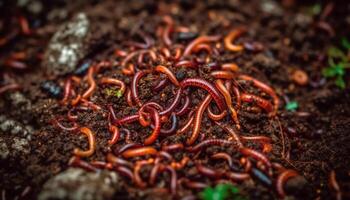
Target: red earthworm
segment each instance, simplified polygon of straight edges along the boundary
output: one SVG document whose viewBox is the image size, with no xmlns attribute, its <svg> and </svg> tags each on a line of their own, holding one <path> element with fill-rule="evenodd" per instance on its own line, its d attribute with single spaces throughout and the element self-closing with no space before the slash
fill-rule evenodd
<svg viewBox="0 0 350 200">
<path fill-rule="evenodd" d="M 155 109 L 151 109 L 151 115 L 153 119 L 154 124 L 154 128 L 150 136 L 145 139 L 144 141 L 144 145 L 149 145 L 155 142 L 157 139 L 159 135 L 161 127 L 161 124 L 159 114 Z"/>
<path fill-rule="evenodd" d="M 159 113 L 159 114 L 163 116 L 163 115 L 167 115 L 171 113 L 176 107 L 180 101 L 182 92 L 182 90 L 183 89 L 179 88 L 176 93 L 175 97 L 173 101 L 169 107 Z"/>
<path fill-rule="evenodd" d="M 108 153 L 106 157 L 106 160 L 113 165 L 121 165 L 129 167 L 132 167 L 133 165 L 132 163 L 128 161 L 121 158 L 115 156 L 111 153 Z"/>
<path fill-rule="evenodd" d="M 121 166 L 117 166 L 115 169 L 117 172 L 131 179 L 131 181 L 134 181 L 134 177 L 133 173 L 129 168 Z"/>
<path fill-rule="evenodd" d="M 0 95 L 10 90 L 17 90 L 21 88 L 22 87 L 18 84 L 14 83 L 12 84 L 8 84 L 0 87 Z"/>
<path fill-rule="evenodd" d="M 209 93 L 199 106 L 196 113 L 195 114 L 194 118 L 194 122 L 192 134 L 190 138 L 186 141 L 187 145 L 191 145 L 195 142 L 199 135 L 200 128 L 202 120 L 202 117 L 205 110 L 208 106 L 212 98 L 211 97 Z"/>
<path fill-rule="evenodd" d="M 164 79 L 160 80 L 153 88 L 153 91 L 156 92 L 158 92 L 163 89 L 168 85 L 168 79 Z"/>
<path fill-rule="evenodd" d="M 132 107 L 134 106 L 131 93 L 131 90 L 127 89 L 129 90 L 126 90 L 126 99 L 129 106 Z"/>
<path fill-rule="evenodd" d="M 242 157 L 240 160 L 240 162 L 243 166 L 244 164 L 244 170 L 245 172 L 249 172 L 250 171 L 252 167 L 252 163 L 251 162 L 248 158 Z"/>
<path fill-rule="evenodd" d="M 231 31 L 224 39 L 224 43 L 226 48 L 231 51 L 238 52 L 243 50 L 245 48 L 241 45 L 235 45 L 234 46 L 233 41 L 242 34 L 246 32 L 246 29 L 244 28 L 239 28 Z"/>
<path fill-rule="evenodd" d="M 235 86 L 232 87 L 234 93 L 236 97 L 236 109 L 240 109 L 241 105 L 241 95 L 239 89 Z"/>
<path fill-rule="evenodd" d="M 173 59 L 176 61 L 179 60 L 182 54 L 182 49 L 179 47 L 175 49 L 175 54 Z"/>
<path fill-rule="evenodd" d="M 113 126 L 115 125 L 110 125 L 109 127 L 109 131 L 112 135 L 112 137 L 109 141 L 108 139 L 108 144 L 111 145 L 113 145 L 117 143 L 120 137 L 120 132 L 118 128 L 119 127 Z"/>
<path fill-rule="evenodd" d="M 143 76 L 146 74 L 144 71 L 138 71 L 134 76 L 132 80 L 131 89 L 131 93 L 134 100 L 137 104 L 137 105 L 141 107 L 142 105 L 141 100 L 139 98 L 137 88 L 138 82 L 142 77 Z"/>
<path fill-rule="evenodd" d="M 166 24 L 166 26 L 163 31 L 162 35 L 162 39 L 165 45 L 167 46 L 171 46 L 172 44 L 172 42 L 170 38 L 170 32 L 172 31 L 174 24 L 174 23 L 171 17 L 169 16 L 165 16 L 164 15 L 163 20 Z"/>
<path fill-rule="evenodd" d="M 239 147 L 243 147 L 243 144 L 242 144 L 240 136 L 230 127 L 227 125 L 216 121 L 214 122 L 218 125 L 231 135 L 234 140 Z"/>
<path fill-rule="evenodd" d="M 221 177 L 222 175 L 222 173 L 218 171 L 216 171 L 212 169 L 201 164 L 196 164 L 196 169 L 197 167 L 198 172 L 210 178 L 214 178 L 217 179 Z"/>
<path fill-rule="evenodd" d="M 131 134 L 130 130 L 125 128 L 121 128 L 120 131 L 121 133 L 124 132 L 124 138 L 126 143 L 132 143 L 133 141 L 131 139 Z"/>
<path fill-rule="evenodd" d="M 95 151 L 96 145 L 95 137 L 91 130 L 90 129 L 86 127 L 82 127 L 81 129 L 80 127 L 80 132 L 83 133 L 88 137 L 89 149 L 85 151 L 81 150 L 77 148 L 74 149 L 74 153 L 76 156 L 83 157 L 88 157 L 92 155 Z"/>
<path fill-rule="evenodd" d="M 97 172 L 98 170 L 98 169 L 89 163 L 80 159 L 79 157 L 75 156 L 74 156 L 69 160 L 68 165 L 70 166 L 82 168 L 88 171 Z"/>
<path fill-rule="evenodd" d="M 140 156 L 151 155 L 153 155 L 157 154 L 157 150 L 155 148 L 151 147 L 142 147 L 134 149 L 129 149 L 123 152 L 122 155 L 123 157 L 128 158 Z"/>
<path fill-rule="evenodd" d="M 265 143 L 271 143 L 272 139 L 268 137 L 264 136 L 240 136 L 241 139 L 247 141 L 257 141 Z"/>
<path fill-rule="evenodd" d="M 256 103 L 259 107 L 263 108 L 265 111 L 269 113 L 270 112 L 273 110 L 273 106 L 266 100 L 262 98 L 252 94 L 248 94 L 244 93 L 241 96 L 241 100 L 244 102 L 252 103 Z"/>
<path fill-rule="evenodd" d="M 250 178 L 250 175 L 248 173 L 236 172 L 228 172 L 224 174 L 226 175 L 225 176 L 232 180 L 233 181 L 242 181 L 246 180 Z"/>
<path fill-rule="evenodd" d="M 185 96 L 185 101 L 182 107 L 177 111 L 174 113 L 178 116 L 181 116 L 185 114 L 189 111 L 190 102 L 190 98 L 187 96 Z"/>
<path fill-rule="evenodd" d="M 75 122 L 73 122 L 73 126 L 71 127 L 66 127 L 62 125 L 59 121 L 60 120 L 55 119 L 54 122 L 55 125 L 61 129 L 65 131 L 74 131 L 78 129 L 79 127 L 77 123 Z"/>
<path fill-rule="evenodd" d="M 107 78 L 103 77 L 101 80 L 101 83 L 104 84 L 109 84 L 116 85 L 120 87 L 120 91 L 122 95 L 124 94 L 126 87 L 123 81 L 117 79 L 111 78 Z"/>
<path fill-rule="evenodd" d="M 273 117 L 276 113 L 278 109 L 279 105 L 279 100 L 278 96 L 277 96 L 275 91 L 269 86 L 264 83 L 261 82 L 252 77 L 245 75 L 240 75 L 239 78 L 240 79 L 248 81 L 250 81 L 257 87 L 263 91 L 271 96 L 273 100 L 274 104 L 274 113 L 273 111 L 272 115 Z"/>
<path fill-rule="evenodd" d="M 183 55 L 184 57 L 190 55 L 194 47 L 198 45 L 198 44 L 210 42 L 215 42 L 217 41 L 222 37 L 218 36 L 201 36 L 199 37 L 194 40 L 189 44 L 187 46 L 184 51 Z"/>
<path fill-rule="evenodd" d="M 342 198 L 342 195 L 340 187 L 336 179 L 336 174 L 334 170 L 333 169 L 330 173 L 329 178 L 329 185 L 331 189 L 335 191 L 336 195 L 336 199 L 339 200 L 343 199 Z"/>
<path fill-rule="evenodd" d="M 23 62 L 12 59 L 7 59 L 6 61 L 5 59 L 4 65 L 10 67 L 14 69 L 24 70 L 24 69 L 28 68 L 27 64 Z"/>
<path fill-rule="evenodd" d="M 145 188 L 147 185 L 142 179 L 139 173 L 140 169 L 141 171 L 142 166 L 152 164 L 154 163 L 154 159 L 153 158 L 149 158 L 151 159 L 145 160 L 137 161 L 135 166 L 134 168 L 134 172 L 133 172 L 136 185 L 141 188 Z"/>
<path fill-rule="evenodd" d="M 176 194 L 177 190 L 177 174 L 174 168 L 170 166 L 165 166 L 165 170 L 168 170 L 171 175 L 170 184 L 171 194 L 174 195 Z"/>
<path fill-rule="evenodd" d="M 65 104 L 68 100 L 71 90 L 71 84 L 72 86 L 71 81 L 72 80 L 68 79 L 65 81 L 64 92 L 64 96 L 62 100 L 61 101 L 62 104 Z"/>
<path fill-rule="evenodd" d="M 119 49 L 117 49 L 114 51 L 114 55 L 120 57 L 124 57 L 128 55 L 127 52 Z"/>
<path fill-rule="evenodd" d="M 94 103 L 85 99 L 81 99 L 82 103 L 81 104 L 82 106 L 86 106 L 87 108 L 91 108 L 93 110 L 101 110 L 102 108 L 98 105 L 97 105 Z"/>
<path fill-rule="evenodd" d="M 185 181 L 186 188 L 187 187 L 193 189 L 201 189 L 201 190 L 208 187 L 208 184 L 201 182 L 197 182 L 186 180 L 188 181 Z"/>
<path fill-rule="evenodd" d="M 188 146 L 187 151 L 192 152 L 197 152 L 203 148 L 205 148 L 209 146 L 216 145 L 222 146 L 223 145 L 234 145 L 236 148 L 237 146 L 234 142 L 222 139 L 207 139 L 194 146 L 189 147 Z"/>
<path fill-rule="evenodd" d="M 67 114 L 67 117 L 69 121 L 74 122 L 78 119 L 78 115 L 73 115 L 72 113 L 72 109 L 70 109 Z"/>
<path fill-rule="evenodd" d="M 142 147 L 142 145 L 135 143 L 131 143 L 127 144 L 118 149 L 115 149 L 114 152 L 116 155 L 122 154 L 123 152 L 129 149 L 133 149 L 137 148 Z"/>
<path fill-rule="evenodd" d="M 190 158 L 186 156 L 182 158 L 180 162 L 172 162 L 171 165 L 174 169 L 179 170 L 183 168 L 184 168 L 184 167 L 188 162 L 190 159 Z"/>
<path fill-rule="evenodd" d="M 155 181 L 156 181 L 157 175 L 161 168 L 163 167 L 162 164 L 157 163 L 157 161 L 155 161 L 155 164 L 152 169 L 150 173 L 150 176 L 149 181 L 150 185 L 154 185 Z"/>
<path fill-rule="evenodd" d="M 221 69 L 224 70 L 235 72 L 237 72 L 239 69 L 238 65 L 234 63 L 226 63 L 221 65 Z"/>
<path fill-rule="evenodd" d="M 210 93 L 217 105 L 221 111 L 225 110 L 224 102 L 221 95 L 220 94 L 215 87 L 205 80 L 200 78 L 190 78 L 183 80 L 180 84 L 183 89 L 187 87 L 192 86 L 199 87 L 205 90 Z"/>
<path fill-rule="evenodd" d="M 85 98 L 89 98 L 92 95 L 96 88 L 96 84 L 94 79 L 93 77 L 94 71 L 94 67 L 90 67 L 88 71 L 87 77 L 89 85 L 90 85 L 88 89 L 86 90 L 82 96 L 82 98 L 87 99 Z"/>
<path fill-rule="evenodd" d="M 99 72 L 101 68 L 109 68 L 113 65 L 112 64 L 110 61 L 106 61 L 105 60 L 101 61 L 95 65 L 97 66 L 93 67 L 95 68 L 95 73 Z"/>
<path fill-rule="evenodd" d="M 240 151 L 243 155 L 251 157 L 255 159 L 263 162 L 267 167 L 271 167 L 271 164 L 267 157 L 259 152 L 258 152 L 254 150 L 249 148 L 244 148 L 244 147 L 239 149 Z"/>
<path fill-rule="evenodd" d="M 28 20 L 24 17 L 23 16 L 19 16 L 18 20 L 19 20 L 20 25 L 22 33 L 26 35 L 30 35 L 32 32 L 29 26 Z"/>
<path fill-rule="evenodd" d="M 179 150 L 184 149 L 184 145 L 181 143 L 178 143 L 174 144 L 162 146 L 162 150 L 165 151 L 175 151 Z"/>
<path fill-rule="evenodd" d="M 175 67 L 182 67 L 182 66 L 184 67 L 197 68 L 197 66 L 198 66 L 196 62 L 187 60 L 180 60 L 182 61 L 177 61 L 179 62 L 175 63 Z"/>
<path fill-rule="evenodd" d="M 217 88 L 223 95 L 227 106 L 230 112 L 232 118 L 236 125 L 237 129 L 240 129 L 240 123 L 238 119 L 238 116 L 236 111 L 233 107 L 232 105 L 232 101 L 231 96 L 229 92 L 224 85 L 222 80 L 219 79 L 215 81 L 215 84 Z"/>
<path fill-rule="evenodd" d="M 111 123 L 118 125 L 121 125 L 137 121 L 139 119 L 139 115 L 137 114 L 133 115 L 132 115 L 121 118 L 123 119 L 118 119 Z"/>
<path fill-rule="evenodd" d="M 168 129 L 160 129 L 161 136 L 162 135 L 168 135 L 172 134 L 176 131 L 177 125 L 177 118 L 175 114 L 173 112 L 171 115 L 172 123 L 170 128 Z M 155 129 L 154 128 L 154 125 L 152 124 L 151 123 L 151 128 Z"/>
<path fill-rule="evenodd" d="M 159 65 L 155 67 L 154 70 L 158 72 L 166 74 L 169 79 L 174 85 L 178 86 L 180 85 L 175 75 L 168 68 L 162 65 Z"/>
<path fill-rule="evenodd" d="M 125 66 L 122 67 L 122 73 L 126 75 L 134 75 L 135 73 L 135 68 L 134 64 L 130 63 L 129 63 L 127 67 Z"/>
<path fill-rule="evenodd" d="M 166 59 L 169 59 L 171 56 L 170 50 L 168 48 L 162 47 L 164 48 L 160 48 L 162 49 L 160 50 L 163 55 L 164 55 Z"/>
<path fill-rule="evenodd" d="M 203 43 L 204 44 L 199 44 L 195 46 L 192 50 L 192 52 L 197 53 L 201 51 L 205 51 L 209 54 L 213 53 L 212 52 L 212 47 L 211 49 L 210 45 Z"/>
<path fill-rule="evenodd" d="M 298 173 L 296 171 L 292 170 L 286 170 L 283 172 L 277 177 L 276 182 L 276 190 L 281 198 L 284 198 L 285 195 L 284 186 L 287 181 L 288 180 L 293 177 L 298 176 Z"/>
<path fill-rule="evenodd" d="M 177 134 L 182 134 L 186 132 L 190 127 L 194 119 L 194 116 L 188 115 L 191 116 L 188 120 L 183 126 L 184 127 L 182 127 L 177 130 Z"/>
<path fill-rule="evenodd" d="M 233 167 L 233 162 L 232 157 L 228 154 L 224 152 L 220 152 L 218 153 L 217 153 L 211 156 L 212 159 L 223 159 L 227 161 L 230 168 L 232 169 Z"/>
<path fill-rule="evenodd" d="M 76 95 L 76 98 L 72 99 L 71 104 L 72 106 L 76 106 L 80 101 L 82 97 L 81 97 L 80 93 L 77 97 Z"/>
<path fill-rule="evenodd" d="M 97 168 L 104 169 L 104 168 L 107 169 L 112 169 L 113 166 L 111 165 L 112 164 L 104 161 L 94 161 L 94 160 L 90 162 L 91 165 Z"/>
<path fill-rule="evenodd" d="M 210 106 L 208 106 L 207 111 L 208 117 L 211 119 L 215 121 L 218 121 L 222 119 L 227 115 L 227 111 L 225 110 L 219 114 L 214 114 L 211 109 Z"/>
<path fill-rule="evenodd" d="M 234 78 L 234 74 L 228 71 L 224 71 L 219 70 L 211 72 L 211 74 L 210 75 L 217 79 L 227 79 L 229 80 Z"/>
<path fill-rule="evenodd" d="M 158 153 L 158 157 L 163 158 L 165 158 L 169 160 L 173 160 L 172 154 L 171 156 L 168 152 L 164 151 L 159 151 Z"/>
</svg>

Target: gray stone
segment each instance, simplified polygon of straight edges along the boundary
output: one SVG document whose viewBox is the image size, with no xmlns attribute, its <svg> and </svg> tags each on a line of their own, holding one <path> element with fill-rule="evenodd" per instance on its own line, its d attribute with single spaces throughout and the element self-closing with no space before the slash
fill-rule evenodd
<svg viewBox="0 0 350 200">
<path fill-rule="evenodd" d="M 108 171 L 102 171 L 97 173 L 93 172 L 87 172 L 81 169 L 75 168 L 71 168 L 52 178 L 45 183 L 41 192 L 38 199 L 41 200 L 57 199 L 74 200 L 96 200 L 111 199 L 117 190 L 118 183 L 119 179 L 118 175 L 114 172 Z"/>
</svg>

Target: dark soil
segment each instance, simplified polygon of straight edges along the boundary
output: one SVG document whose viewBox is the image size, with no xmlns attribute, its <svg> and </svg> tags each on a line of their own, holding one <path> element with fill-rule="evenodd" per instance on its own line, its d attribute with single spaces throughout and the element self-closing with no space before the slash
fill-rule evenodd
<svg viewBox="0 0 350 200">
<path fill-rule="evenodd" d="M 75 147 L 87 148 L 86 139 L 70 132 L 62 131 L 53 125 L 52 119 L 65 115 L 68 109 L 58 103 L 62 93 L 65 78 L 85 62 L 93 60 L 110 60 L 115 49 L 123 49 L 125 41 L 140 41 L 137 33 L 141 30 L 156 39 L 156 29 L 162 22 L 162 15 L 171 15 L 176 23 L 190 28 L 191 32 L 201 35 L 227 34 L 234 28 L 244 26 L 249 32 L 238 39 L 239 43 L 259 43 L 264 47 L 261 52 L 246 51 L 239 53 L 222 52 L 223 56 L 211 58 L 221 63 L 236 62 L 243 73 L 248 74 L 270 85 L 277 91 L 282 103 L 278 112 L 279 120 L 283 129 L 285 141 L 282 141 L 278 121 L 270 119 L 266 113 L 255 114 L 244 108 L 240 112 L 242 128 L 241 134 L 260 134 L 270 136 L 273 141 L 273 150 L 269 158 L 299 172 L 307 181 L 288 182 L 287 193 L 297 199 L 330 199 L 335 197 L 334 192 L 329 186 L 329 173 L 334 170 L 344 199 L 350 199 L 350 136 L 350 90 L 337 88 L 331 79 L 324 79 L 321 72 L 327 64 L 327 48 L 338 45 L 341 37 L 350 37 L 350 4 L 346 1 L 336 1 L 332 3 L 312 1 L 308 2 L 287 0 L 282 3 L 268 0 L 230 1 L 169 1 L 50 1 L 50 3 L 34 0 L 22 5 L 13 1 L 0 3 L 0 38 L 10 35 L 15 35 L 5 44 L 0 46 L 0 86 L 16 82 L 22 87 L 18 90 L 11 90 L 1 94 L 0 105 L 0 187 L 2 199 L 36 199 L 41 191 L 45 182 L 54 176 L 69 168 L 68 162 Z M 49 47 L 50 39 L 63 23 L 73 20 L 78 13 L 86 13 L 90 22 L 89 36 L 82 42 L 81 53 L 72 68 L 62 73 L 62 66 L 49 62 L 49 56 L 55 54 Z M 78 124 L 89 126 L 97 134 L 97 150 L 88 160 L 104 160 L 106 153 L 112 151 L 107 142 L 110 137 L 107 127 L 106 105 L 112 104 L 119 118 L 135 113 L 137 108 L 130 108 L 124 100 L 105 96 L 102 87 L 94 94 L 93 102 L 104 107 L 103 111 L 80 111 Z M 158 198 L 171 198 L 170 193 L 161 193 L 156 189 L 140 190 L 126 179 L 120 178 L 113 199 Z M 161 77 L 151 74 L 140 80 L 139 88 L 140 99 L 157 101 L 165 105 L 172 102 L 174 87 L 169 85 L 158 95 L 152 92 L 152 85 Z M 277 198 L 274 187 L 268 188 L 257 180 L 236 185 L 248 199 L 268 199 Z M 202 125 L 206 139 L 224 137 L 226 133 L 204 116 Z M 26 52 L 26 69 L 15 69 L 6 65 L 6 60 L 15 52 Z M 133 133 L 133 140 L 141 143 L 151 129 L 132 124 L 127 126 Z M 291 74 L 298 69 L 303 70 L 310 77 L 306 86 L 300 86 L 292 80 Z M 25 16 L 35 33 L 31 35 L 19 34 L 18 16 Z M 104 70 L 98 77 L 106 76 L 118 78 L 129 84 L 131 79 L 123 75 L 119 68 Z M 186 78 L 198 76 L 209 80 L 210 67 L 203 65 L 198 71 L 188 70 L 185 74 Z M 194 90 L 190 94 L 192 105 L 198 105 L 207 93 L 202 90 Z M 287 99 L 299 102 L 299 107 L 294 113 L 284 109 Z M 197 195 L 199 191 L 180 187 L 178 193 L 179 198 L 192 194 Z M 57 93 L 43 89 L 43 84 L 49 81 L 57 85 Z M 217 148 L 209 148 L 198 156 L 208 162 L 206 155 L 221 149 Z M 319 14 L 310 14 L 310 8 L 319 3 L 323 9 Z M 186 136 L 171 136 L 165 140 L 185 142 Z M 325 21 L 331 26 L 331 30 L 317 26 L 320 21 Z M 324 7 L 334 5 L 331 13 L 323 17 Z M 182 173 L 195 173 L 194 166 L 190 164 Z M 286 144 L 286 157 L 281 156 L 283 142 Z M 226 167 L 221 163 L 213 163 L 216 168 Z M 350 86 L 349 72 L 344 78 Z M 179 35 L 172 35 L 173 41 L 179 40 Z M 215 181 L 204 179 L 206 183 L 213 185 Z M 32 4 L 41 4 L 37 11 Z M 180 70 L 174 67 L 173 71 L 178 74 Z M 163 180 L 168 180 L 169 176 L 164 175 Z M 185 123 L 186 117 L 178 123 Z M 63 42 L 70 42 L 63 38 Z"/>
</svg>

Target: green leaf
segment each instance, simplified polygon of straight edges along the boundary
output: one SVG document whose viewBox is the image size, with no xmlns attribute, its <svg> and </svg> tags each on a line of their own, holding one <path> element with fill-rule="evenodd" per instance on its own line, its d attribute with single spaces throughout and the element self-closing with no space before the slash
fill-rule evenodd
<svg viewBox="0 0 350 200">
<path fill-rule="evenodd" d="M 345 72 L 345 67 L 343 66 L 349 64 L 347 63 L 337 63 L 339 64 L 332 65 L 329 67 L 323 69 L 322 72 L 323 76 L 327 77 L 344 76 Z"/>
<path fill-rule="evenodd" d="M 240 195 L 239 194 L 239 189 L 236 187 L 230 184 L 217 184 L 215 188 L 209 187 L 205 188 L 200 194 L 201 199 L 206 200 L 218 200 L 233 199 L 235 200 L 242 199 Z"/>
<path fill-rule="evenodd" d="M 117 90 L 115 93 L 115 96 L 119 98 L 123 96 L 121 95 L 123 95 L 121 90 Z"/>
<path fill-rule="evenodd" d="M 286 110 L 289 111 L 294 111 L 299 107 L 298 102 L 294 101 L 291 101 L 287 103 L 285 107 Z"/>
<path fill-rule="evenodd" d="M 341 43 L 344 48 L 348 50 L 350 50 L 350 43 L 347 39 L 347 38 L 343 37 L 341 40 Z"/>
<path fill-rule="evenodd" d="M 339 58 L 343 59 L 347 57 L 346 56 L 343 51 L 336 47 L 330 47 L 327 52 L 327 55 L 332 58 Z"/>
<path fill-rule="evenodd" d="M 320 13 L 322 9 L 321 4 L 316 4 L 312 6 L 310 10 L 312 15 L 316 15 L 320 14 Z"/>
<path fill-rule="evenodd" d="M 342 89 L 345 89 L 346 88 L 346 84 L 342 76 L 338 76 L 335 81 L 336 86 L 337 86 Z"/>
</svg>

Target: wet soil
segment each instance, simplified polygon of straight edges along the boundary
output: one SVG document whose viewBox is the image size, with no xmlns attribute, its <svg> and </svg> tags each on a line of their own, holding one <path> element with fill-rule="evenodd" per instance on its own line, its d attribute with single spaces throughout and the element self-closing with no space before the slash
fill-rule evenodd
<svg viewBox="0 0 350 200">
<path fill-rule="evenodd" d="M 299 172 L 308 182 L 301 188 L 290 186 L 289 194 L 297 199 L 334 198 L 334 191 L 328 186 L 329 171 L 334 170 L 344 198 L 350 198 L 350 146 L 350 90 L 337 88 L 332 81 L 322 77 L 321 70 L 327 65 L 326 52 L 330 46 L 338 45 L 341 37 L 350 37 L 350 6 L 348 2 L 334 1 L 331 14 L 324 16 L 310 13 L 310 8 L 316 4 L 326 7 L 330 3 L 313 1 L 306 4 L 301 1 L 286 1 L 281 2 L 252 0 L 248 1 L 209 1 L 205 3 L 198 1 L 142 1 L 53 1 L 49 4 L 40 1 L 32 1 L 21 6 L 14 1 L 1 4 L 0 36 L 15 34 L 20 30 L 16 18 L 25 15 L 36 34 L 30 35 L 18 34 L 0 48 L 0 84 L 17 83 L 22 87 L 18 90 L 0 94 L 1 135 L 0 186 L 2 198 L 11 199 L 15 198 L 36 199 L 46 181 L 68 168 L 68 162 L 75 147 L 87 148 L 86 139 L 79 135 L 57 129 L 52 123 L 52 119 L 65 115 L 68 109 L 60 105 L 53 94 L 42 89 L 42 83 L 51 80 L 61 88 L 67 75 L 52 73 L 51 65 L 47 63 L 48 45 L 54 33 L 59 29 L 59 25 L 71 20 L 79 13 L 85 13 L 89 18 L 91 27 L 89 39 L 85 42 L 84 55 L 80 56 L 76 67 L 88 60 L 109 60 L 115 49 L 123 49 L 123 42 L 139 40 L 137 32 L 141 30 L 155 38 L 157 28 L 162 22 L 162 15 L 171 15 L 176 23 L 190 28 L 191 32 L 201 35 L 227 34 L 232 28 L 245 26 L 248 32 L 237 41 L 243 43 L 259 42 L 264 48 L 261 52 L 247 51 L 235 54 L 223 51 L 221 56 L 211 58 L 219 63 L 236 62 L 243 73 L 251 75 L 275 88 L 282 102 L 278 112 L 279 121 L 270 119 L 265 113 L 255 114 L 243 109 L 241 113 L 242 134 L 251 135 L 258 133 L 271 137 L 273 141 L 273 151 L 269 158 Z M 97 151 L 89 160 L 104 160 L 105 154 L 120 146 L 110 148 L 107 143 L 109 136 L 105 111 L 85 111 L 79 113 L 79 124 L 87 125 L 97 133 Z M 155 95 L 151 89 L 155 81 L 164 78 L 154 74 L 142 78 L 139 85 L 140 99 L 161 102 L 163 106 L 173 101 L 174 86 L 167 86 L 159 95 Z M 126 199 L 144 198 L 153 199 L 171 197 L 168 193 L 162 193 L 155 189 L 140 190 L 126 179 L 121 179 L 114 198 L 122 197 Z M 124 99 L 112 98 L 104 94 L 102 86 L 93 97 L 92 101 L 104 106 L 112 104 L 116 112 L 118 118 L 135 113 L 137 108 L 128 106 Z M 273 188 L 269 188 L 256 181 L 236 185 L 248 199 L 266 199 L 277 198 Z M 13 52 L 26 52 L 26 69 L 16 69 L 6 66 L 5 61 Z M 225 133 L 205 116 L 202 125 L 205 137 L 223 138 Z M 140 142 L 148 135 L 150 129 L 145 129 L 139 125 L 132 124 L 127 126 L 133 133 L 132 140 Z M 297 68 L 307 73 L 309 80 L 307 85 L 301 86 L 292 80 L 291 75 Z M 185 78 L 199 76 L 209 80 L 210 67 L 204 65 L 197 71 L 186 70 Z M 98 77 L 106 76 L 119 78 L 127 84 L 131 82 L 130 78 L 122 75 L 120 69 L 102 71 Z M 206 95 L 206 91 L 194 90 L 190 94 L 193 105 L 197 105 Z M 284 108 L 287 100 L 297 101 L 300 107 L 292 113 Z M 179 187 L 179 198 L 191 194 L 196 194 L 200 191 Z M 220 148 L 209 148 L 198 156 L 205 160 L 207 155 L 220 150 Z M 316 26 L 319 21 L 325 21 L 332 26 L 332 31 Z M 170 136 L 169 141 L 185 142 L 186 136 Z M 32 2 L 39 3 L 43 7 L 38 11 L 32 8 Z M 182 172 L 195 173 L 193 163 Z M 4 123 L 10 120 L 14 121 L 14 125 L 5 127 Z M 282 140 L 278 121 L 280 122 L 284 132 Z M 281 155 L 283 143 L 286 145 L 285 156 Z M 224 167 L 223 163 L 213 163 L 217 168 Z M 173 35 L 172 40 L 179 40 L 178 35 Z M 213 184 L 213 180 L 205 179 L 206 183 Z M 181 70 L 175 68 L 170 68 L 176 73 Z M 345 75 L 345 80 L 349 83 L 349 76 Z M 178 123 L 184 124 L 185 118 Z M 166 173 L 163 179 L 168 180 Z"/>
</svg>

